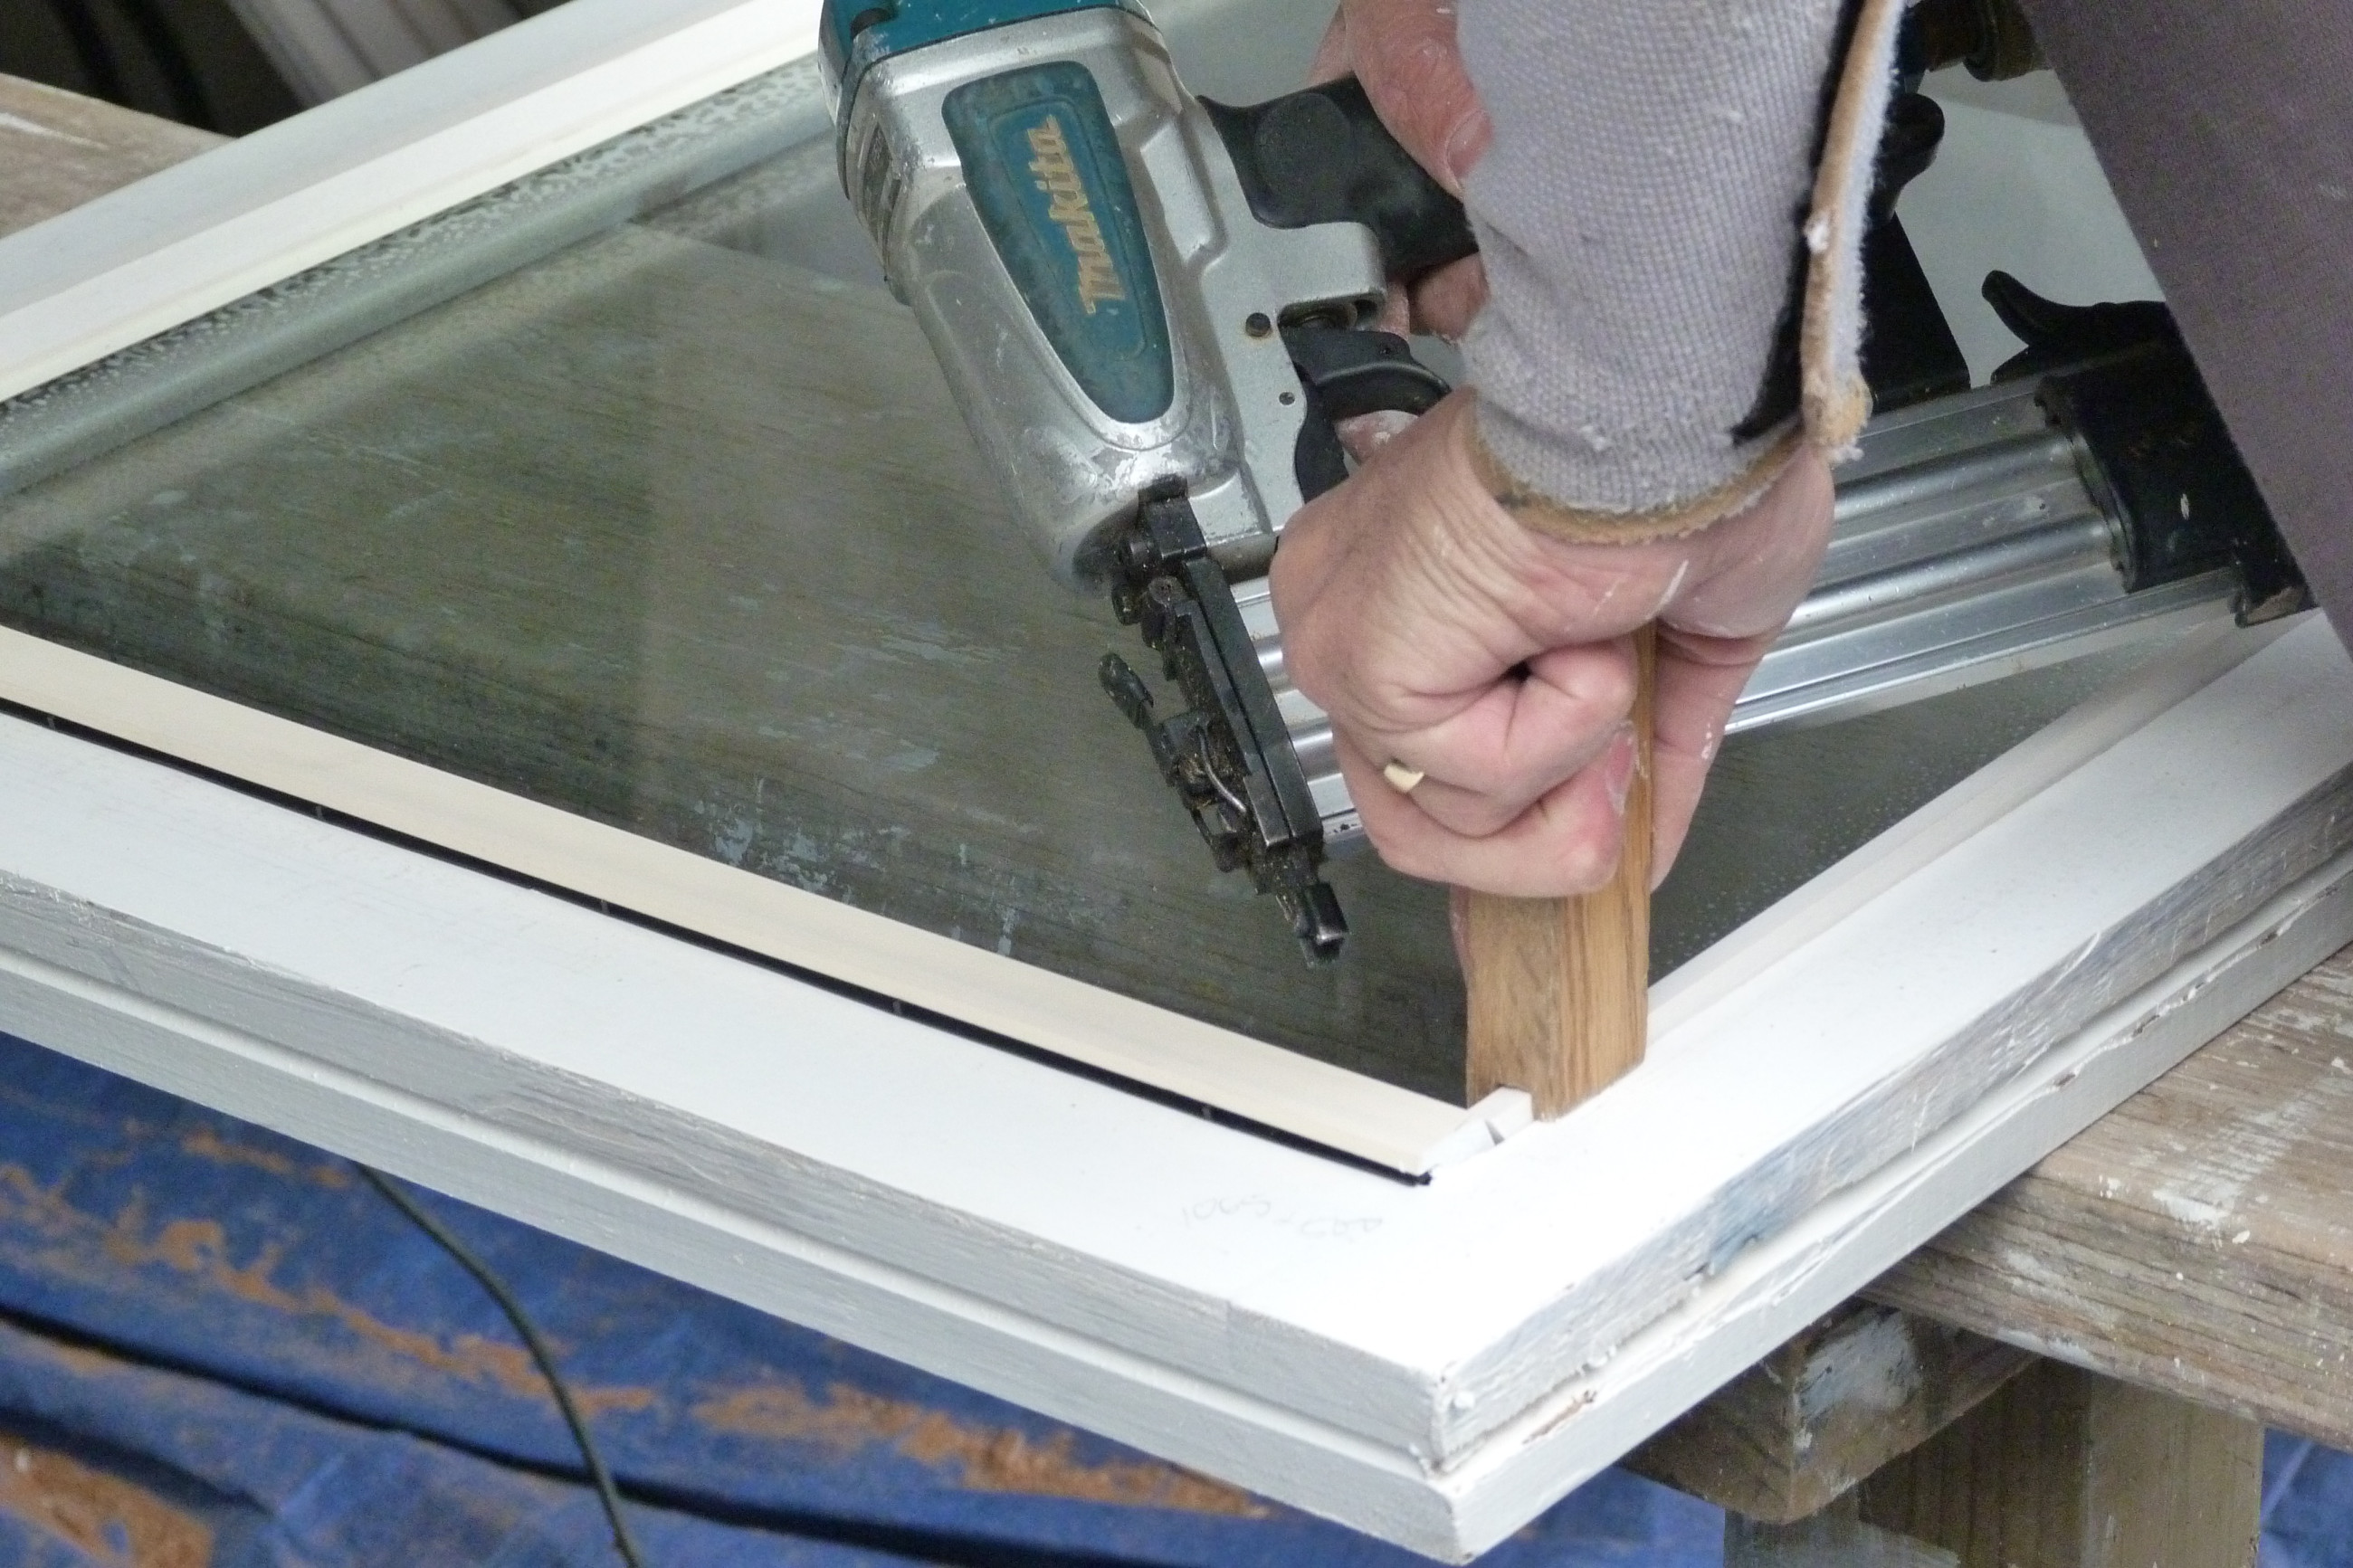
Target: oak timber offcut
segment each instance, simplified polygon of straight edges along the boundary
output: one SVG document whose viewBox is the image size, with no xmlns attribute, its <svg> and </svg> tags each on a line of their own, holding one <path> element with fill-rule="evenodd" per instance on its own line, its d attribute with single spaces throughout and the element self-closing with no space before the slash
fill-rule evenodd
<svg viewBox="0 0 2353 1568">
<path fill-rule="evenodd" d="M 1652 800 L 1651 708 L 1656 669 L 1656 629 L 1647 625 L 1635 634 L 1636 692 L 1631 720 L 1637 754 L 1623 804 L 1624 839 L 1618 864 L 1606 884 L 1586 895 L 1563 899 L 1517 899 L 1474 892 L 1466 895 L 1462 955 L 1467 999 L 1467 1100 L 1474 1105 L 1497 1087 L 1525 1089 L 1540 1119 L 1555 1118 L 1640 1065 L 1647 1042 L 1650 970 Z"/>
</svg>

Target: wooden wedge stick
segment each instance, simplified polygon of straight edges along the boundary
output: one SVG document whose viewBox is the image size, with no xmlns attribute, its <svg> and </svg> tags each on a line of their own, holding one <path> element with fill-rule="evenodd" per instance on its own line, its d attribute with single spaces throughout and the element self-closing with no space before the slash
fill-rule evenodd
<svg viewBox="0 0 2353 1568">
<path fill-rule="evenodd" d="M 1472 1104 L 1500 1086 L 1528 1090 L 1539 1119 L 1556 1118 L 1640 1064 L 1646 1046 L 1651 854 L 1651 707 L 1655 668 L 1655 631 L 1647 626 L 1637 636 L 1639 680 L 1633 715 L 1639 758 L 1625 805 L 1625 849 L 1612 880 L 1593 893 L 1571 899 L 1526 900 L 1476 893 L 1469 895 L 1462 946 L 1468 994 L 1467 1089 Z"/>
</svg>

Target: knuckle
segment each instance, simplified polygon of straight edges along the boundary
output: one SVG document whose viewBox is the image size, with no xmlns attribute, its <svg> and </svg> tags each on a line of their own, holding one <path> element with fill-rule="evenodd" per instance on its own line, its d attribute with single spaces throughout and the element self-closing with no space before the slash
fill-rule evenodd
<svg viewBox="0 0 2353 1568">
<path fill-rule="evenodd" d="M 1590 893 L 1605 886 L 1615 873 L 1620 857 L 1619 847 L 1614 841 L 1580 843 L 1564 853 L 1559 868 L 1567 892 L 1577 894 Z"/>
<path fill-rule="evenodd" d="M 1377 826 L 1368 818 L 1366 824 L 1366 836 L 1385 864 L 1400 875 L 1431 880 L 1445 880 L 1444 868 L 1425 853 L 1422 847 L 1411 837 L 1400 834 L 1393 823 Z"/>
<path fill-rule="evenodd" d="M 1566 892 L 1587 893 L 1601 888 L 1614 876 L 1622 852 L 1622 832 L 1619 821 L 1604 810 L 1598 800 L 1586 800 L 1561 823 L 1553 848 L 1552 869 Z"/>
<path fill-rule="evenodd" d="M 1613 657 L 1599 661 L 1581 685 L 1588 705 L 1600 719 L 1613 722 L 1630 713 L 1637 695 L 1637 676 L 1632 661 L 1613 649 Z"/>
</svg>

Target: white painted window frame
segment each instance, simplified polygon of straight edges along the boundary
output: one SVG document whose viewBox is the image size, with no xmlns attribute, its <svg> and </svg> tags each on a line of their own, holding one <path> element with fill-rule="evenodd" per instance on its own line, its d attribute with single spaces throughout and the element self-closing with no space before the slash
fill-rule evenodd
<svg viewBox="0 0 2353 1568">
<path fill-rule="evenodd" d="M 1450 1123 L 1491 1146 L 1415 1184 L 1227 1127 L 557 894 L 307 814 L 311 803 L 595 897 L 596 869 L 660 847 L 33 638 L 0 637 L 0 699 L 279 792 L 273 799 L 27 718 L 0 717 L 0 1026 L 1444 1558 L 1491 1545 L 2352 935 L 2353 669 L 2323 625 L 2293 630 L 2201 639 L 2034 739 L 1843 863 L 1659 988 L 1651 1061 L 1611 1092 L 1546 1127 Z M 797 0 L 580 0 L 0 244 L 0 390 L 20 391 L 806 51 L 812 6 Z M 807 966 L 965 1016 L 1004 979 L 987 966 L 921 973 L 945 951 L 826 906 L 811 928 L 835 960 Z M 1021 1005 L 1111 1046 L 1165 1037 L 1101 992 L 1074 986 Z M 672 850 L 633 872 L 626 907 L 667 919 L 718 895 Z M 736 949 L 807 911 L 733 889 Z"/>
</svg>

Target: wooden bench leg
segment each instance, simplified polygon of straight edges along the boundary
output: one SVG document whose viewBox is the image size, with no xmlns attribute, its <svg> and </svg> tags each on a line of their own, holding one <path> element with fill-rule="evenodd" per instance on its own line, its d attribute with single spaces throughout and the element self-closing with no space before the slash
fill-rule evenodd
<svg viewBox="0 0 2353 1568">
<path fill-rule="evenodd" d="M 2251 1568 L 2255 1557 L 2262 1489 L 2263 1430 L 2258 1424 L 2050 1361 L 2022 1373 L 1955 1425 L 1866 1479 L 1857 1492 L 1860 1521 L 1947 1549 L 1965 1568 Z"/>
<path fill-rule="evenodd" d="M 1816 1516 L 1865 1477 L 1931 1437 L 2039 1360 L 2030 1352 L 1883 1307 L 1852 1301 L 1813 1323 L 1627 1458 L 1628 1468 L 1759 1523 L 1791 1523 Z"/>
<path fill-rule="evenodd" d="M 1727 1515 L 1725 1568 L 2251 1568 L 2255 1560 L 2262 1489 L 2263 1430 L 2258 1424 L 2052 1362 L 2042 1360 L 1924 1444 L 1888 1463 L 1815 1518 L 1776 1525 Z"/>
<path fill-rule="evenodd" d="M 1861 1521 L 1855 1495 L 1850 1492 L 1809 1519 L 1785 1523 L 1765 1522 L 1728 1513 L 1725 1521 L 1725 1568 L 1956 1568 L 1959 1562 L 1955 1552 Z"/>
</svg>

